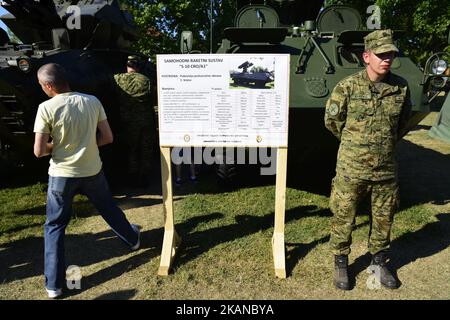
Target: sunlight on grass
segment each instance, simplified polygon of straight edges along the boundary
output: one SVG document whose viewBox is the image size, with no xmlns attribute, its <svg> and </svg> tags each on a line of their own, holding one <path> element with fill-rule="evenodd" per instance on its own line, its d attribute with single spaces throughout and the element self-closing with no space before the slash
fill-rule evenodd
<svg viewBox="0 0 450 320">
<path fill-rule="evenodd" d="M 91 290 L 82 291 L 76 298 L 87 299 L 120 295 L 145 299 L 304 299 L 312 298 L 365 299 L 391 299 L 401 292 L 368 291 L 365 287 L 366 274 L 363 265 L 358 278 L 358 285 L 352 292 L 344 294 L 333 289 L 332 282 L 332 257 L 328 244 L 331 219 L 327 197 L 291 188 L 287 188 L 286 197 L 285 234 L 287 279 L 278 279 L 274 277 L 271 241 L 273 232 L 275 197 L 275 186 L 264 186 L 243 188 L 228 192 L 190 193 L 174 202 L 175 222 L 177 231 L 184 240 L 173 265 L 173 272 L 167 277 L 155 276 L 159 264 L 162 236 L 153 239 L 155 230 L 161 228 L 152 221 L 150 229 L 144 231 L 142 240 L 143 246 L 137 253 L 126 252 L 114 235 L 99 217 L 95 215 L 95 210 L 84 196 L 75 197 L 74 215 L 68 230 L 72 249 L 83 250 L 83 256 L 73 255 L 84 263 L 83 270 L 88 282 L 96 284 Z M 28 250 L 29 240 L 42 246 L 42 226 L 45 220 L 46 184 L 38 184 L 27 187 L 0 190 L 1 230 L 2 255 L 14 258 L 7 270 L 13 274 L 21 274 L 21 269 L 31 270 L 35 259 L 42 260 L 41 251 L 34 253 L 36 258 L 14 255 L 14 250 Z M 426 203 L 404 208 L 396 214 L 392 234 L 393 243 L 401 253 L 400 265 L 406 270 L 417 257 L 432 255 L 446 247 L 433 240 L 428 231 L 437 232 L 438 237 L 448 231 L 448 222 L 442 217 L 444 224 L 436 226 L 438 212 Z M 367 239 L 369 227 L 369 220 L 366 209 L 361 209 L 356 218 L 356 229 L 353 234 L 352 261 L 367 252 Z M 38 274 L 31 278 L 18 281 L 7 281 L 1 285 L 4 292 L 14 292 L 19 285 L 25 295 L 20 295 L 16 298 L 29 298 L 40 297 L 39 288 L 42 275 Z M 407 287 L 401 290 L 402 297 L 420 298 L 425 289 L 409 291 Z M 197 185 L 198 190 L 208 190 L 209 181 L 205 179 Z M 416 246 L 417 239 L 424 240 L 418 254 L 410 246 Z M 430 297 L 449 298 L 448 293 L 429 293 Z M 407 282 L 413 282 L 406 271 L 399 276 Z M 154 211 L 162 213 L 161 204 L 148 206 Z M 430 268 L 437 280 L 442 269 Z M 144 210 L 141 217 L 147 221 L 148 213 Z M 150 235 L 155 243 L 148 245 Z M 97 247 L 92 246 L 93 241 L 97 241 Z M 444 291 L 448 286 L 440 284 Z M 113 288 L 121 288 L 116 294 Z M 128 209 L 127 215 L 135 211 Z"/>
<path fill-rule="evenodd" d="M 43 224 L 45 223 L 45 213 L 47 189 L 47 184 L 41 183 L 36 184 L 24 187 L 14 188 L 8 188 L 0 189 L 0 243 L 13 239 L 17 239 L 29 236 L 37 232 L 42 233 Z M 77 195 L 74 198 L 72 219 L 69 225 L 69 229 L 80 222 L 80 218 L 86 217 L 95 214 L 95 210 L 85 196 Z"/>
</svg>

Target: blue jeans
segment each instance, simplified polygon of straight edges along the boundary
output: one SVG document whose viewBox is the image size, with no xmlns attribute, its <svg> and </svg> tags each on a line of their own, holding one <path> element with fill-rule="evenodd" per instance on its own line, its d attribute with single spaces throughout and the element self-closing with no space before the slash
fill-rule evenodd
<svg viewBox="0 0 450 320">
<path fill-rule="evenodd" d="M 73 197 L 78 193 L 86 195 L 96 208 L 103 218 L 117 235 L 123 241 L 130 247 L 136 244 L 138 240 L 137 235 L 126 218 L 123 212 L 114 201 L 103 172 L 101 170 L 97 175 L 88 177 L 78 178 L 56 177 L 49 176 L 46 213 L 47 216 L 44 228 L 45 251 L 44 258 L 44 263 L 45 285 L 47 289 L 55 290 L 63 288 L 65 281 L 65 264 L 64 241 L 65 229 L 71 219 Z"/>
</svg>

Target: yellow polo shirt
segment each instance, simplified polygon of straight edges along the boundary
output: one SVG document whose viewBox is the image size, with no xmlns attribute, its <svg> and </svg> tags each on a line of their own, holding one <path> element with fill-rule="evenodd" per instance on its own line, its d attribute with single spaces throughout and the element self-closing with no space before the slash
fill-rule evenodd
<svg viewBox="0 0 450 320">
<path fill-rule="evenodd" d="M 86 177 L 96 175 L 101 169 L 102 165 L 96 140 L 96 136 L 97 124 L 107 118 L 103 107 L 101 103 L 95 96 L 73 92 L 59 94 L 48 100 L 40 104 L 37 113 L 34 126 L 34 132 L 38 133 L 49 134 L 53 140 L 53 147 L 48 174 L 54 177 Z"/>
</svg>

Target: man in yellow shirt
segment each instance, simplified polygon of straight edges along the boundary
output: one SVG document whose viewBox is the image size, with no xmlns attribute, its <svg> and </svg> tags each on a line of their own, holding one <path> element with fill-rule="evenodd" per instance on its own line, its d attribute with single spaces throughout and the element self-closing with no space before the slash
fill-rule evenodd
<svg viewBox="0 0 450 320">
<path fill-rule="evenodd" d="M 98 147 L 113 142 L 113 136 L 102 105 L 96 97 L 76 92 L 72 92 L 66 79 L 64 70 L 59 64 L 46 64 L 39 69 L 37 74 L 39 83 L 43 91 L 51 98 L 39 105 L 34 126 L 35 137 L 34 150 L 36 157 L 51 155 L 50 163 L 46 213 L 47 217 L 44 229 L 45 251 L 44 263 L 45 285 L 49 298 L 55 298 L 61 295 L 65 278 L 64 239 L 65 229 L 70 220 L 73 197 L 78 193 L 86 195 L 115 233 L 133 250 L 137 250 L 140 244 L 138 227 L 129 223 L 123 212 L 116 204 L 113 199 L 103 172 Z"/>
</svg>

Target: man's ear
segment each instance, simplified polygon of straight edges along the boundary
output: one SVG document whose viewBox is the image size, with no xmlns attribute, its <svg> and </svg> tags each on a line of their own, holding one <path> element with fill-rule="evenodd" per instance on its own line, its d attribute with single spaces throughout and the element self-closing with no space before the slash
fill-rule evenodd
<svg viewBox="0 0 450 320">
<path fill-rule="evenodd" d="M 364 51 L 362 55 L 364 61 L 367 65 L 369 62 L 369 56 L 370 52 L 368 51 Z"/>
<path fill-rule="evenodd" d="M 47 90 L 52 91 L 53 91 L 53 85 L 50 83 L 47 82 L 44 84 Z"/>
</svg>

